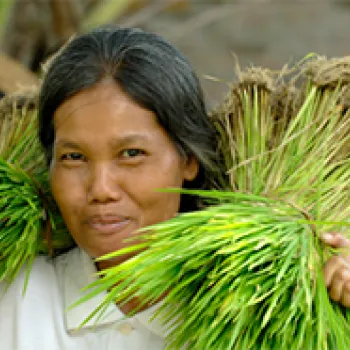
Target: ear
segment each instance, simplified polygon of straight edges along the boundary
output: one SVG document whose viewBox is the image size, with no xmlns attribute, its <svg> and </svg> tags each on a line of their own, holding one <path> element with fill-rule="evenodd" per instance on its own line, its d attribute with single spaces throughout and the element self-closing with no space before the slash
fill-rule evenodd
<svg viewBox="0 0 350 350">
<path fill-rule="evenodd" d="M 199 169 L 199 164 L 197 159 L 193 156 L 189 156 L 186 160 L 184 166 L 183 178 L 187 181 L 191 181 L 195 179 L 198 173 Z"/>
</svg>

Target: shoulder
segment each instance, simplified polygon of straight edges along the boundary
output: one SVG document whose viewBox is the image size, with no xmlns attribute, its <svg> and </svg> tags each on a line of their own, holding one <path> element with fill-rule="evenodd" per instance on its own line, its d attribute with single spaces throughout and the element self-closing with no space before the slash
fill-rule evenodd
<svg viewBox="0 0 350 350">
<path fill-rule="evenodd" d="M 79 267 L 83 254 L 79 248 L 75 248 L 66 253 L 53 258 L 46 256 L 37 256 L 33 261 L 32 265 L 26 264 L 22 267 L 15 279 L 10 283 L 6 281 L 0 281 L 0 303 L 1 301 L 1 297 L 5 292 L 11 291 L 12 292 L 19 291 L 25 295 L 33 289 L 39 289 L 43 287 L 48 288 L 45 286 L 54 286 L 57 282 L 57 276 L 61 271 L 65 273 L 67 269 L 72 270 Z"/>
<path fill-rule="evenodd" d="M 60 292 L 62 281 L 65 274 L 72 274 L 73 270 L 78 276 L 79 267 L 82 253 L 79 248 L 75 248 L 67 253 L 54 258 L 46 256 L 37 256 L 31 265 L 26 264 L 22 267 L 17 276 L 11 283 L 4 281 L 0 282 L 0 305 L 6 301 L 8 302 L 21 300 L 28 303 L 34 295 L 35 298 L 40 298 L 44 301 L 47 299 L 52 299 L 54 295 L 58 296 Z"/>
<path fill-rule="evenodd" d="M 22 267 L 17 276 L 11 283 L 4 281 L 0 282 L 0 302 L 5 295 L 10 294 L 14 295 L 21 294 L 25 295 L 26 291 L 30 291 L 34 288 L 36 289 L 50 283 L 50 282 L 54 276 L 54 269 L 53 262 L 52 258 L 45 256 L 37 256 L 31 265 L 26 264 Z"/>
<path fill-rule="evenodd" d="M 56 265 L 57 258 L 51 258 L 42 256 L 38 256 L 34 261 L 29 271 L 28 266 L 24 266 L 12 284 L 0 283 L 0 325 L 1 349 L 41 349 L 43 344 L 47 344 L 47 349 L 68 349 L 67 344 L 74 343 L 74 339 L 70 339 L 67 335 L 65 324 L 65 313 L 64 292 L 61 281 L 59 280 Z M 58 339 L 65 346 L 59 347 L 58 343 Z M 77 348 L 73 346 L 68 348 L 70 349 Z"/>
<path fill-rule="evenodd" d="M 56 318 L 63 313 L 64 307 L 64 285 L 70 282 L 65 278 L 73 273 L 71 268 L 80 266 L 76 262 L 79 253 L 75 249 L 61 256 L 53 258 L 46 256 L 39 256 L 35 258 L 32 265 L 24 265 L 15 279 L 10 285 L 4 281 L 0 283 L 0 326 L 6 315 L 13 318 L 12 315 L 18 320 L 23 319 L 27 319 L 28 314 L 36 314 L 43 319 L 52 319 Z M 73 269 L 77 273 L 77 269 Z"/>
<path fill-rule="evenodd" d="M 57 314 L 57 310 L 60 306 L 60 300 L 57 281 L 55 273 L 52 259 L 44 256 L 40 256 L 36 258 L 31 266 L 25 265 L 20 271 L 18 275 L 12 283 L 0 282 L 0 335 L 6 337 L 7 332 L 14 332 L 22 327 L 32 329 L 28 322 L 30 317 L 38 324 L 45 324 L 48 318 L 52 318 L 53 314 Z"/>
</svg>

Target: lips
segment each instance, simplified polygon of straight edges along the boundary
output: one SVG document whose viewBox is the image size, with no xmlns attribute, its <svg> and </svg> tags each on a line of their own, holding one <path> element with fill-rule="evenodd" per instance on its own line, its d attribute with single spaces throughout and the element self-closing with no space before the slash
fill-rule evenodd
<svg viewBox="0 0 350 350">
<path fill-rule="evenodd" d="M 102 216 L 98 215 L 100 216 L 94 216 L 90 218 L 86 221 L 86 224 L 93 230 L 103 234 L 113 234 L 124 229 L 130 222 L 130 219 L 126 217 L 117 216 L 111 215 Z"/>
</svg>

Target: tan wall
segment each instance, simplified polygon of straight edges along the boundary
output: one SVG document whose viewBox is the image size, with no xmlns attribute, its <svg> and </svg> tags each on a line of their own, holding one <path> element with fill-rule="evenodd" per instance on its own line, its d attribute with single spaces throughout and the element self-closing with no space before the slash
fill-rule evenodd
<svg viewBox="0 0 350 350">
<path fill-rule="evenodd" d="M 202 78 L 203 85 L 211 105 L 220 99 L 226 89 L 225 85 L 207 81 L 202 76 L 206 74 L 214 76 L 225 81 L 230 81 L 234 76 L 233 71 L 234 63 L 232 51 L 238 56 L 241 66 L 245 66 L 251 63 L 277 69 L 287 62 L 295 62 L 311 52 L 315 52 L 329 57 L 334 56 L 350 55 L 350 1 L 304 0 L 282 0 L 278 1 L 260 0 L 237 1 L 221 0 L 222 7 L 220 11 L 218 6 L 208 14 L 204 15 L 211 5 L 209 0 L 193 1 L 197 3 L 187 12 L 180 15 L 169 15 L 157 16 L 147 27 L 164 35 L 184 52 L 189 58 Z"/>
</svg>

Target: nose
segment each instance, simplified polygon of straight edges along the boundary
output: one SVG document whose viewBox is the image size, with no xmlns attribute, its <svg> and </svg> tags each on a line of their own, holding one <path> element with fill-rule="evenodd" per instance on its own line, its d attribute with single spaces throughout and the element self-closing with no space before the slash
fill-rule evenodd
<svg viewBox="0 0 350 350">
<path fill-rule="evenodd" d="M 122 193 L 119 180 L 118 170 L 108 164 L 98 164 L 94 165 L 90 171 L 89 178 L 88 189 L 87 191 L 88 203 L 106 203 L 120 200 Z"/>
</svg>

